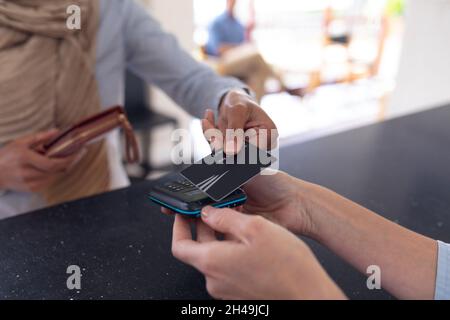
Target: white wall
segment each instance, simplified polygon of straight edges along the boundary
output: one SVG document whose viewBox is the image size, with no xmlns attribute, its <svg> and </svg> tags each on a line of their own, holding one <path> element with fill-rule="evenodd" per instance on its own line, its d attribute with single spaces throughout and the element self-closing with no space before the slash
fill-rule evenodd
<svg viewBox="0 0 450 320">
<path fill-rule="evenodd" d="M 193 37 L 194 29 L 194 19 L 193 0 L 139 0 L 147 6 L 151 15 L 157 19 L 165 30 L 175 35 L 183 48 L 189 52 L 193 51 L 194 45 Z M 189 128 L 193 118 L 172 101 L 167 95 L 157 88 L 152 87 L 151 93 L 152 97 L 152 107 L 158 112 L 169 115 L 176 118 L 182 128 Z M 167 127 L 155 131 L 152 136 L 152 141 L 153 151 L 151 155 L 152 162 L 157 165 L 170 161 L 170 152 L 172 144 L 170 138 L 173 128 Z M 153 152 L 156 150 L 160 152 Z"/>
<path fill-rule="evenodd" d="M 194 11 L 193 0 L 148 0 L 150 12 L 160 21 L 164 28 L 166 30 L 176 35 L 182 47 L 189 51 L 194 49 L 193 35 L 194 29 Z"/>
<path fill-rule="evenodd" d="M 183 48 L 190 52 L 191 52 L 194 47 L 193 37 L 194 27 L 194 19 L 193 0 L 144 0 L 144 3 L 146 3 L 150 13 L 159 21 L 164 29 L 175 35 Z M 152 87 L 152 98 L 154 107 L 160 112 L 176 117 L 182 125 L 180 126 L 187 128 L 192 118 L 178 106 L 160 90 Z"/>
<path fill-rule="evenodd" d="M 450 101 L 450 0 L 408 0 L 406 11 L 406 28 L 396 87 L 390 99 L 387 112 L 389 116 L 396 116 L 442 105 Z"/>
</svg>

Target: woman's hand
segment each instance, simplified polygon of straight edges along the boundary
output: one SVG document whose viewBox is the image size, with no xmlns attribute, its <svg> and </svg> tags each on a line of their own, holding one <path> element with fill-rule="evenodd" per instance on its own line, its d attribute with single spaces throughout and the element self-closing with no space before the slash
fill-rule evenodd
<svg viewBox="0 0 450 320">
<path fill-rule="evenodd" d="M 247 200 L 243 205 L 235 210 L 252 215 L 259 215 L 283 227 L 296 234 L 312 237 L 316 232 L 316 227 L 313 214 L 310 211 L 309 197 L 317 197 L 321 192 L 320 187 L 295 178 L 283 172 L 280 171 L 271 175 L 258 175 L 244 185 L 243 188 L 247 196 Z M 167 208 L 161 207 L 162 213 L 169 215 L 176 214 Z"/>
<path fill-rule="evenodd" d="M 294 178 L 282 172 L 270 175 L 260 175 L 254 178 L 243 187 L 248 196 L 248 199 L 242 210 L 247 213 L 260 215 L 283 226 L 293 232 L 306 235 L 310 234 L 314 226 L 307 210 L 307 194 L 313 185 Z M 223 141 L 217 138 L 214 134 L 210 135 L 211 132 L 220 128 L 222 132 L 226 126 L 221 119 L 216 123 L 213 110 L 207 110 L 202 121 L 202 129 L 213 150 L 219 150 L 223 148 Z M 234 99 L 234 94 L 230 92 L 230 99 Z"/>
<path fill-rule="evenodd" d="M 188 264 L 192 265 L 205 275 L 208 291 L 213 297 L 223 299 L 344 299 L 344 295 L 323 269 L 307 246 L 294 235 L 285 229 L 261 217 L 248 215 L 229 209 L 215 209 L 207 206 L 202 213 L 202 221 L 197 221 L 197 241 L 192 240 L 191 232 L 188 219 L 176 214 L 173 233 L 172 251 L 175 257 Z M 223 233 L 226 240 L 218 241 L 215 236 L 215 232 Z"/>
<path fill-rule="evenodd" d="M 81 159 L 84 154 L 84 150 L 74 155 L 64 158 L 49 158 L 40 154 L 32 148 L 51 139 L 58 134 L 58 130 L 51 130 L 45 132 L 37 133 L 20 138 L 8 144 L 0 149 L 0 188 L 16 191 L 29 192 L 38 192 L 48 187 L 59 174 L 66 172 Z"/>
<path fill-rule="evenodd" d="M 206 111 L 205 117 L 202 121 L 203 131 L 211 129 L 219 129 L 225 141 L 223 148 L 227 154 L 233 154 L 238 152 L 241 148 L 244 142 L 244 136 L 238 134 L 234 137 L 234 133 L 240 131 L 245 132 L 252 129 L 252 138 L 258 143 L 253 143 L 266 149 L 276 147 L 278 136 L 276 125 L 261 107 L 246 93 L 242 90 L 230 90 L 224 97 L 220 107 L 217 122 L 216 124 L 213 111 L 209 110 Z M 266 135 L 261 134 L 262 130 L 266 130 Z M 220 145 L 224 141 L 215 141 Z"/>
<path fill-rule="evenodd" d="M 276 174 L 268 175 L 258 175 L 248 182 L 243 188 L 246 193 L 248 198 L 241 210 L 246 213 L 260 215 L 286 228 L 294 233 L 308 236 L 312 234 L 315 228 L 314 221 L 310 215 L 308 208 L 309 195 L 314 188 L 314 185 L 294 178 L 283 172 L 277 172 Z"/>
</svg>

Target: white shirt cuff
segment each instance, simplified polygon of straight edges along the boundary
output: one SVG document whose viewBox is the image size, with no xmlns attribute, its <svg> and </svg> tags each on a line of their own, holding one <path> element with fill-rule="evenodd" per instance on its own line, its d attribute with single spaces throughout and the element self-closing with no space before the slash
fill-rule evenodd
<svg viewBox="0 0 450 320">
<path fill-rule="evenodd" d="M 450 244 L 445 243 L 438 240 L 438 255 L 437 272 L 436 279 L 435 300 L 450 300 Z"/>
</svg>

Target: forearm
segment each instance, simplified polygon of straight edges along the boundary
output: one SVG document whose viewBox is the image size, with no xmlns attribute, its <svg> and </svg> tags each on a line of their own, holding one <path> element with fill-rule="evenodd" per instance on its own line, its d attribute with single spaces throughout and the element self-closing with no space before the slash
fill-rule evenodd
<svg viewBox="0 0 450 320">
<path fill-rule="evenodd" d="M 206 108 L 217 109 L 222 96 L 234 88 L 246 88 L 245 84 L 233 78 L 220 77 L 208 67 L 192 58 L 190 54 L 183 50 L 174 36 L 164 31 L 156 20 L 148 14 L 142 6 L 132 1 L 124 1 L 122 10 L 124 18 L 123 29 L 126 53 L 127 67 L 146 81 L 159 87 L 178 104 L 191 114 L 197 117 L 202 117 Z"/>
<path fill-rule="evenodd" d="M 383 287 L 397 297 L 404 299 L 432 299 L 434 295 L 436 272 L 437 248 L 436 241 L 408 230 L 333 192 L 317 186 L 313 186 L 316 190 L 310 200 L 310 208 L 314 208 L 312 215 L 313 226 L 312 237 L 333 251 L 362 272 L 366 274 L 367 266 L 376 265 L 381 268 L 381 283 Z"/>
</svg>

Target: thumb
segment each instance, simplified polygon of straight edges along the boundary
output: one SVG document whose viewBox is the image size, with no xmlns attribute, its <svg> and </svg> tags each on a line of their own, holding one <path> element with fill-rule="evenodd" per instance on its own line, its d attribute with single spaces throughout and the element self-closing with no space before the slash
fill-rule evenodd
<svg viewBox="0 0 450 320">
<path fill-rule="evenodd" d="M 59 130 L 57 129 L 52 129 L 50 130 L 38 133 L 34 133 L 20 138 L 16 140 L 16 143 L 27 146 L 27 147 L 31 147 L 44 143 L 53 138 L 58 134 Z"/>
<path fill-rule="evenodd" d="M 250 215 L 243 214 L 231 209 L 220 209 L 209 206 L 204 208 L 203 208 L 201 216 L 203 221 L 210 227 L 214 230 L 221 233 L 226 234 L 232 235 L 239 239 L 243 239 L 243 226 L 247 225 L 247 223 L 250 219 Z"/>
<path fill-rule="evenodd" d="M 235 154 L 239 152 L 243 145 L 244 141 L 244 133 L 246 124 L 248 120 L 248 113 L 246 107 L 237 106 L 229 107 L 227 118 L 227 129 L 225 134 L 226 140 L 224 150 L 227 154 Z"/>
</svg>

